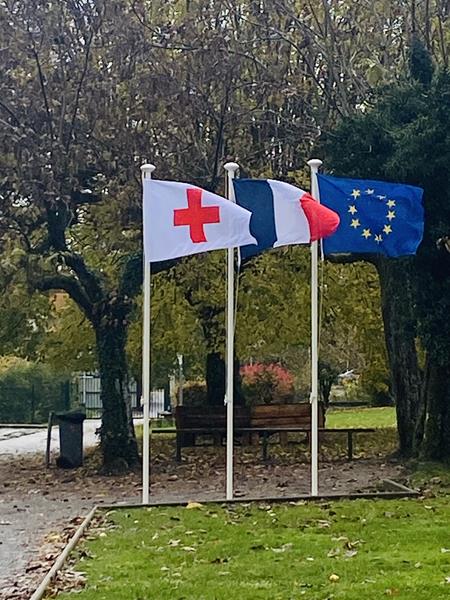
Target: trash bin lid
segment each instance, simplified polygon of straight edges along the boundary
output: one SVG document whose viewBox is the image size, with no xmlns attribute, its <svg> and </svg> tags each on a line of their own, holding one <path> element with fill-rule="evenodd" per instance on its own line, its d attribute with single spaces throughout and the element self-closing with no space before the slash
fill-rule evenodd
<svg viewBox="0 0 450 600">
<path fill-rule="evenodd" d="M 65 412 L 55 413 L 55 416 L 59 421 L 73 423 L 82 423 L 86 418 L 86 414 L 82 411 L 78 409 Z"/>
</svg>

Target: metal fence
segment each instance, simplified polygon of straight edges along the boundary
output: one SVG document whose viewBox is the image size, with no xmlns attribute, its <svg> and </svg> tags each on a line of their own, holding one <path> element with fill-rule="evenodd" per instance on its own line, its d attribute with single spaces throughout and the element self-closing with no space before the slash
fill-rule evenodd
<svg viewBox="0 0 450 600">
<path fill-rule="evenodd" d="M 166 403 L 166 397 L 164 389 L 151 390 L 150 401 L 150 418 L 154 419 L 160 417 L 169 407 Z"/>
<path fill-rule="evenodd" d="M 81 373 L 75 377 L 76 396 L 79 404 L 85 406 L 87 418 L 91 418 L 100 417 L 103 409 L 101 398 L 101 383 L 99 375 L 95 373 Z M 150 406 L 150 418 L 157 418 L 168 408 L 164 389 L 160 389 L 151 391 Z M 142 411 L 138 395 L 137 382 L 131 379 L 128 384 L 127 395 L 134 415 L 140 415 Z"/>
</svg>

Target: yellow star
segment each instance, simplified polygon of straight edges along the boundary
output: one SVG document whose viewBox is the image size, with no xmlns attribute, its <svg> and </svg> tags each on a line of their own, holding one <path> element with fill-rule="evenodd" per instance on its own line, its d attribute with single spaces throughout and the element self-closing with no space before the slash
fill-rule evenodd
<svg viewBox="0 0 450 600">
<path fill-rule="evenodd" d="M 390 221 L 395 218 L 396 214 L 395 216 L 395 211 L 388 211 L 388 213 L 386 217 L 389 221 Z"/>
<path fill-rule="evenodd" d="M 370 229 L 363 229 L 363 233 L 361 235 L 367 240 L 372 235 L 370 231 Z"/>
<path fill-rule="evenodd" d="M 375 235 L 375 241 L 376 243 L 380 243 L 382 242 L 382 238 L 381 234 L 377 234 L 379 235 Z"/>
<path fill-rule="evenodd" d="M 355 205 L 350 205 L 349 208 L 348 212 L 352 214 L 353 216 L 357 211 L 357 209 Z"/>
<path fill-rule="evenodd" d="M 392 231 L 391 225 L 385 225 L 383 228 L 384 233 L 386 234 L 390 234 Z"/>
<path fill-rule="evenodd" d="M 358 198 L 361 194 L 360 190 L 358 189 L 354 189 L 350 195 L 354 197 L 354 199 Z"/>
<path fill-rule="evenodd" d="M 396 204 L 394 200 L 389 200 L 387 201 L 387 205 L 389 208 L 393 208 Z"/>
<path fill-rule="evenodd" d="M 370 195 L 374 194 L 374 189 L 370 189 L 370 188 L 366 190 L 365 189 L 365 193 L 368 195 Z"/>
<path fill-rule="evenodd" d="M 356 229 L 356 228 L 360 226 L 360 222 L 359 219 L 352 219 L 351 224 L 350 226 Z"/>
</svg>

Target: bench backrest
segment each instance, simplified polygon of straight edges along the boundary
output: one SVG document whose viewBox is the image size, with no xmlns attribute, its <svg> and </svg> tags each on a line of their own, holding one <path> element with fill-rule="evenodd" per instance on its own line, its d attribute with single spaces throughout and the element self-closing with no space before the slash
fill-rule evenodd
<svg viewBox="0 0 450 600">
<path fill-rule="evenodd" d="M 175 415 L 176 427 L 180 429 L 207 428 L 226 428 L 227 417 L 226 406 L 204 406 L 200 407 L 178 406 L 175 409 Z M 234 427 L 250 427 L 250 412 L 248 408 L 240 406 L 234 406 Z"/>
<path fill-rule="evenodd" d="M 239 406 L 234 406 L 234 426 L 243 428 L 250 427 L 268 427 L 288 427 L 311 428 L 311 403 L 293 403 L 291 404 L 267 405 L 254 406 L 251 410 L 245 407 Z M 226 428 L 226 406 L 204 406 L 200 407 L 176 406 L 175 411 L 176 428 L 183 429 L 208 428 Z M 319 402 L 319 427 L 325 427 L 323 406 Z"/>
<path fill-rule="evenodd" d="M 267 405 L 259 405 L 252 408 L 250 421 L 251 427 L 288 427 L 311 428 L 311 403 L 293 403 L 291 404 Z M 319 403 L 319 427 L 325 427 L 325 422 L 324 413 L 322 404 Z"/>
</svg>

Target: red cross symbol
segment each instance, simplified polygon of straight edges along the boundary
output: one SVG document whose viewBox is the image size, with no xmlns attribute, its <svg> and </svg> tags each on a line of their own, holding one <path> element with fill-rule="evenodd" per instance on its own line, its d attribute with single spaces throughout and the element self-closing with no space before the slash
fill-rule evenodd
<svg viewBox="0 0 450 600">
<path fill-rule="evenodd" d="M 201 205 L 202 193 L 203 190 L 196 188 L 187 189 L 188 208 L 174 210 L 174 226 L 189 226 L 190 230 L 190 239 L 195 243 L 206 242 L 204 227 L 205 224 L 220 222 L 220 211 L 218 206 L 204 207 Z"/>
</svg>

